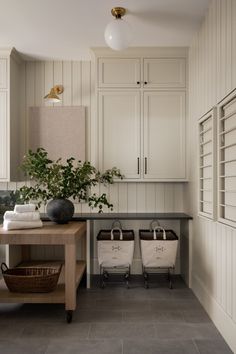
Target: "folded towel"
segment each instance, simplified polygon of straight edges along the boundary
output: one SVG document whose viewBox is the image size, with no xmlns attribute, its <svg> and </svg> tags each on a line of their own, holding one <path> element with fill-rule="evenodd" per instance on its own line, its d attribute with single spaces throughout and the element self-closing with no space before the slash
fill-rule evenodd
<svg viewBox="0 0 236 354">
<path fill-rule="evenodd" d="M 14 212 L 20 213 L 27 212 L 34 212 L 36 209 L 35 204 L 24 204 L 22 205 L 15 205 L 14 210 Z"/>
<path fill-rule="evenodd" d="M 4 220 L 19 221 L 35 221 L 40 220 L 40 213 L 37 211 L 33 212 L 17 213 L 13 211 L 6 211 L 4 215 Z"/>
<path fill-rule="evenodd" d="M 3 224 L 3 228 L 4 230 L 25 229 L 36 228 L 40 228 L 44 225 L 43 224 L 41 220 L 35 221 L 16 221 L 4 220 Z"/>
</svg>

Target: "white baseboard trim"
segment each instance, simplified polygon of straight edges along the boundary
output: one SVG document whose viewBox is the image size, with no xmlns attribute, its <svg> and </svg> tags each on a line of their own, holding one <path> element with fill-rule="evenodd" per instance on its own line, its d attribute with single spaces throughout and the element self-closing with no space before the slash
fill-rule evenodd
<svg viewBox="0 0 236 354">
<path fill-rule="evenodd" d="M 221 307 L 207 290 L 205 286 L 201 280 L 196 275 L 192 275 L 192 289 L 194 293 L 197 297 L 205 309 L 217 328 L 228 344 L 233 352 L 236 353 L 236 324 L 228 314 Z"/>
</svg>

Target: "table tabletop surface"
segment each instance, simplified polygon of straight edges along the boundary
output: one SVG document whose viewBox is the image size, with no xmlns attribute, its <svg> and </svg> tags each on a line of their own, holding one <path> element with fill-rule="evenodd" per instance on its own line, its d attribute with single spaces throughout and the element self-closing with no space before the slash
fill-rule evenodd
<svg viewBox="0 0 236 354">
<path fill-rule="evenodd" d="M 86 230 L 86 223 L 84 222 L 72 221 L 67 224 L 57 224 L 51 221 L 43 222 L 43 227 L 41 228 L 30 229 L 12 230 L 7 231 L 0 227 L 0 244 L 62 244 L 73 243 L 76 239 L 84 234 Z"/>
</svg>

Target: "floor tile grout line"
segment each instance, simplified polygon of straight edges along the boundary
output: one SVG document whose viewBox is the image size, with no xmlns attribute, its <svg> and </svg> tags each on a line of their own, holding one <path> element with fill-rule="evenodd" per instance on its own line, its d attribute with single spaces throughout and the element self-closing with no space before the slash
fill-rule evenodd
<svg viewBox="0 0 236 354">
<path fill-rule="evenodd" d="M 195 339 L 192 339 L 193 344 L 199 354 L 201 354 L 199 349 L 195 341 Z"/>
<path fill-rule="evenodd" d="M 87 337 L 88 341 L 90 339 L 90 335 L 91 331 L 92 323 L 89 323 L 89 327 Z"/>
</svg>

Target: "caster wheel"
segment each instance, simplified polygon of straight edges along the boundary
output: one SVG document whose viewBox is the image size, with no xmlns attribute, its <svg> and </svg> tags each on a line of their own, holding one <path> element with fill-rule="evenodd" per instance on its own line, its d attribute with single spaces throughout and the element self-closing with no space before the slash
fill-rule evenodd
<svg viewBox="0 0 236 354">
<path fill-rule="evenodd" d="M 125 273 L 125 279 L 129 279 L 130 275 L 129 273 Z"/>
<path fill-rule="evenodd" d="M 73 312 L 74 311 L 68 310 L 66 313 L 66 319 L 67 323 L 71 323 L 72 322 Z"/>
<path fill-rule="evenodd" d="M 149 287 L 148 283 L 149 282 L 145 281 L 145 288 L 148 289 Z"/>
<path fill-rule="evenodd" d="M 101 284 L 101 288 L 104 289 L 105 288 L 105 284 L 104 280 Z"/>
<path fill-rule="evenodd" d="M 104 272 L 103 274 L 103 278 L 106 279 L 110 278 L 109 277 L 109 276 L 108 272 Z"/>
</svg>

